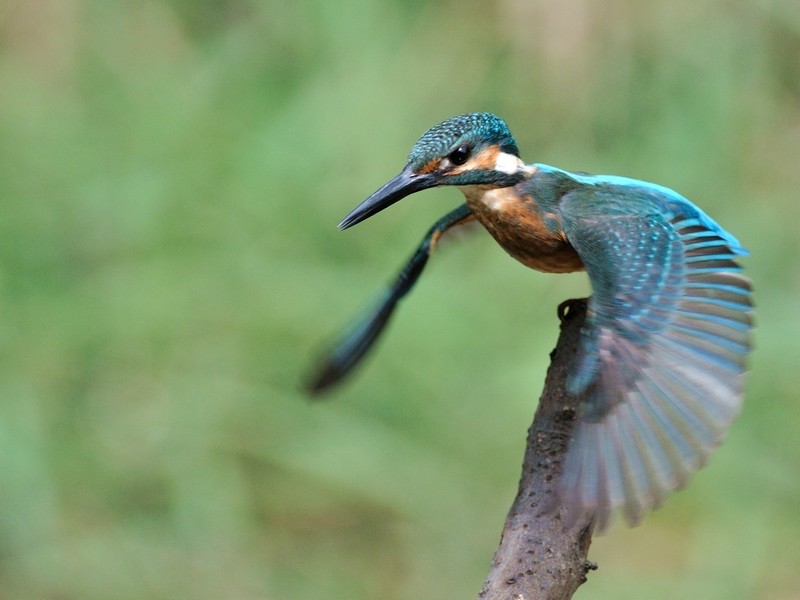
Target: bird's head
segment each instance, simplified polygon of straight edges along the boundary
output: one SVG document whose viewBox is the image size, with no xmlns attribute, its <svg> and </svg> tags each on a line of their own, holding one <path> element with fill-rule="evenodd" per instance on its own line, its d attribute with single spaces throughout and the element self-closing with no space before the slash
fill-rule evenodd
<svg viewBox="0 0 800 600">
<path fill-rule="evenodd" d="M 495 187 L 508 187 L 516 184 L 524 178 L 523 167 L 516 144 L 505 122 L 495 115 L 488 113 L 471 113 L 454 117 L 431 128 L 422 135 L 412 148 L 406 165 L 401 172 L 360 204 L 343 219 L 338 228 L 343 230 L 364 220 L 412 193 L 429 188 L 447 185 L 461 186 L 484 185 Z"/>
</svg>

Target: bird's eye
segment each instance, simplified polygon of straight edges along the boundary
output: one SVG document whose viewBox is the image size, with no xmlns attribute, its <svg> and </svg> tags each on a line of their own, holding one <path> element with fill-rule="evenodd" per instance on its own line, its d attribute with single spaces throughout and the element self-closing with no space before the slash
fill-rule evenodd
<svg viewBox="0 0 800 600">
<path fill-rule="evenodd" d="M 470 147 L 465 144 L 460 146 L 455 150 L 449 154 L 448 158 L 451 163 L 455 165 L 463 165 L 468 159 L 470 155 Z"/>
</svg>

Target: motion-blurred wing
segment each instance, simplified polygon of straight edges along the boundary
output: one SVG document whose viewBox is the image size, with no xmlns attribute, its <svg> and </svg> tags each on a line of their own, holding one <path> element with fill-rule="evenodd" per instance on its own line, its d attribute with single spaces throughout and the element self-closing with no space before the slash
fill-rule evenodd
<svg viewBox="0 0 800 600">
<path fill-rule="evenodd" d="M 750 284 L 733 258 L 746 253 L 736 240 L 701 211 L 680 197 L 659 198 L 660 192 L 626 186 L 611 186 L 600 189 L 583 188 L 566 194 L 561 205 L 564 231 L 586 266 L 593 290 L 577 360 L 566 385 L 570 393 L 583 396 L 579 418 L 564 467 L 559 497 L 571 522 L 591 517 L 600 531 L 619 508 L 630 524 L 636 524 L 647 510 L 659 506 L 669 492 L 684 485 L 691 473 L 701 467 L 740 410 L 746 357 L 750 350 L 751 316 Z"/>
</svg>

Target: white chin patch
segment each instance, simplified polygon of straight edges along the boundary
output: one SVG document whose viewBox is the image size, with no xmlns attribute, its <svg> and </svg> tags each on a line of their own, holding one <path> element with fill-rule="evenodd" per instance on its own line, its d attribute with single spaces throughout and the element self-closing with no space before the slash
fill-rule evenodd
<svg viewBox="0 0 800 600">
<path fill-rule="evenodd" d="M 511 154 L 500 152 L 497 157 L 494 170 L 509 174 L 515 173 L 520 169 L 521 161 L 518 157 Z"/>
</svg>

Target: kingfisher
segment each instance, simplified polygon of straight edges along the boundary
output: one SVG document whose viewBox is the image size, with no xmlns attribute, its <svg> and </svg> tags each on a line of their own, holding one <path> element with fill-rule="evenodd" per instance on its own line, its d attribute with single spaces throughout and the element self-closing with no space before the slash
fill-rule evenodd
<svg viewBox="0 0 800 600">
<path fill-rule="evenodd" d="M 443 235 L 477 220 L 508 254 L 530 268 L 549 273 L 587 272 L 592 290 L 576 356 L 568 372 L 565 390 L 579 400 L 572 437 L 568 444 L 556 500 L 568 523 L 591 523 L 601 531 L 618 512 L 633 526 L 650 510 L 659 507 L 670 492 L 685 485 L 690 475 L 704 464 L 741 409 L 747 355 L 751 352 L 752 318 L 751 284 L 735 259 L 748 254 L 739 242 L 693 203 L 668 187 L 620 176 L 575 173 L 543 164 L 525 164 L 505 121 L 486 112 L 457 115 L 429 129 L 415 143 L 401 172 L 352 210 L 339 224 L 341 231 L 354 226 L 413 193 L 439 186 L 457 186 L 466 200 L 434 224 L 372 310 L 343 334 L 309 383 L 310 392 L 319 393 L 342 380 L 364 357 L 386 326 L 399 301 L 411 290 Z"/>
</svg>

